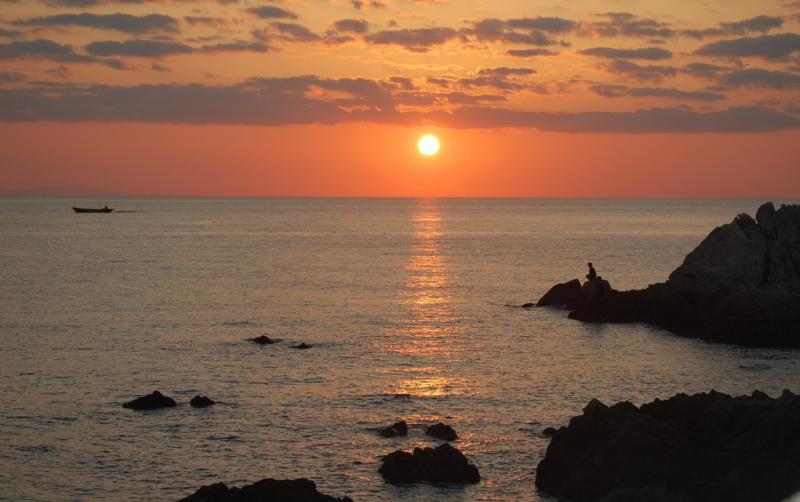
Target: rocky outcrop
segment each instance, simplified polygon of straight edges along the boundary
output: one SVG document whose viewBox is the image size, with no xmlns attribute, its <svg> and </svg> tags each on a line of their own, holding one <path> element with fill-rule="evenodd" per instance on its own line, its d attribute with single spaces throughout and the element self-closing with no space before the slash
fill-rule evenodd
<svg viewBox="0 0 800 502">
<path fill-rule="evenodd" d="M 776 210 L 770 202 L 758 208 L 757 221 L 745 214 L 737 216 L 733 222 L 714 229 L 671 275 L 666 282 L 652 285 L 642 290 L 616 291 L 602 281 L 588 281 L 583 287 L 578 299 L 564 302 L 572 309 L 570 318 L 588 322 L 641 322 L 650 323 L 681 335 L 725 342 L 761 346 L 800 346 L 800 206 L 790 205 Z"/>
<path fill-rule="evenodd" d="M 639 408 L 626 401 L 609 407 L 596 400 L 590 401 L 581 415 L 571 419 L 568 426 L 557 430 L 537 470 L 536 486 L 545 493 L 578 501 L 674 500 L 721 501 L 780 501 L 800 489 L 800 398 L 787 391 L 779 398 L 774 399 L 757 390 L 751 396 L 735 397 L 713 391 L 694 395 L 679 394 L 665 401 L 656 400 Z"/>
<path fill-rule="evenodd" d="M 123 407 L 125 408 L 141 410 L 147 410 L 168 407 L 175 407 L 176 403 L 173 399 L 163 395 L 157 390 L 150 394 L 137 398 L 131 401 L 123 403 Z"/>
<path fill-rule="evenodd" d="M 240 488 L 229 488 L 223 483 L 218 483 L 201 487 L 193 494 L 180 500 L 179 502 L 257 502 L 270 501 L 293 502 L 353 502 L 349 497 L 336 498 L 318 492 L 314 482 L 304 478 L 293 480 L 287 480 L 265 479 Z"/>
<path fill-rule="evenodd" d="M 559 283 L 552 287 L 536 304 L 538 306 L 566 306 L 574 308 L 578 303 L 580 299 L 582 286 L 578 279 L 574 279 L 565 283 Z"/>
<path fill-rule="evenodd" d="M 252 339 L 253 342 L 260 345 L 266 345 L 275 343 L 275 340 L 273 340 L 267 336 L 266 335 L 262 335 Z"/>
<path fill-rule="evenodd" d="M 313 345 L 307 344 L 303 342 L 298 345 L 294 346 L 292 346 L 293 349 L 297 349 L 304 350 L 309 349 L 313 347 Z"/>
<path fill-rule="evenodd" d="M 193 407 L 198 408 L 202 408 L 211 406 L 217 403 L 206 396 L 197 395 L 191 399 L 190 404 Z"/>
<path fill-rule="evenodd" d="M 478 469 L 468 462 L 467 458 L 457 449 L 446 443 L 436 448 L 415 448 L 412 453 L 401 451 L 396 451 L 386 456 L 379 471 L 387 482 L 394 484 L 407 484 L 425 481 L 439 483 L 475 484 L 480 482 L 480 477 Z"/>
<path fill-rule="evenodd" d="M 451 426 L 444 424 L 442 422 L 426 427 L 425 433 L 430 436 L 447 441 L 455 441 L 458 437 L 455 431 Z"/>
<path fill-rule="evenodd" d="M 378 434 L 383 437 L 407 436 L 408 432 L 408 426 L 406 421 L 402 420 L 397 422 L 396 422 L 390 426 L 384 428 L 378 429 Z"/>
</svg>

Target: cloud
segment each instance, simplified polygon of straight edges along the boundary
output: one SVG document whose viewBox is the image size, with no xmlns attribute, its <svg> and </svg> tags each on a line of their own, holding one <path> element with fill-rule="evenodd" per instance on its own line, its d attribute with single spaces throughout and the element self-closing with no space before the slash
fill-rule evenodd
<svg viewBox="0 0 800 502">
<path fill-rule="evenodd" d="M 623 60 L 614 60 L 600 65 L 601 68 L 611 73 L 635 79 L 641 81 L 660 81 L 667 77 L 671 77 L 677 75 L 677 69 L 669 66 L 653 65 L 642 66 L 632 62 Z"/>
<path fill-rule="evenodd" d="M 365 0 L 351 0 L 351 6 L 358 10 L 366 10 L 367 8 L 380 9 L 386 8 L 387 6 L 384 2 L 377 0 L 363 1 Z"/>
<path fill-rule="evenodd" d="M 400 46 L 412 52 L 426 52 L 435 46 L 442 45 L 449 41 L 459 37 L 459 33 L 453 28 L 442 27 L 438 28 L 424 28 L 406 29 L 386 30 L 366 35 L 363 39 L 368 43 L 376 45 L 395 45 Z"/>
<path fill-rule="evenodd" d="M 16 72 L 0 71 L 0 83 L 13 83 L 25 81 L 26 79 L 25 75 L 21 73 Z"/>
<path fill-rule="evenodd" d="M 21 26 L 78 26 L 119 31 L 124 33 L 139 34 L 158 32 L 169 32 L 174 33 L 179 31 L 177 20 L 169 16 L 154 14 L 139 16 L 124 14 L 112 14 L 100 15 L 87 13 L 79 14 L 65 14 L 17 20 L 12 23 Z"/>
<path fill-rule="evenodd" d="M 313 32 L 305 26 L 295 23 L 273 22 L 270 26 L 278 33 L 277 37 L 285 40 L 305 42 L 317 41 L 321 39 L 321 37 Z"/>
<path fill-rule="evenodd" d="M 87 56 L 75 53 L 71 45 L 61 44 L 45 39 L 38 39 L 30 41 L 17 41 L 0 44 L 0 60 L 27 59 L 44 59 L 63 62 L 90 62 L 94 59 Z"/>
<path fill-rule="evenodd" d="M 536 70 L 525 68 L 497 67 L 499 68 L 488 68 L 479 70 L 476 76 L 458 79 L 456 84 L 464 88 L 482 87 L 491 88 L 505 92 L 525 89 L 530 86 L 523 81 L 519 81 L 518 78 L 525 77 L 535 74 Z"/>
<path fill-rule="evenodd" d="M 199 16 L 187 16 L 183 18 L 188 24 L 193 25 L 205 25 L 214 27 L 221 26 L 228 23 L 228 19 L 219 17 Z"/>
<path fill-rule="evenodd" d="M 772 71 L 761 69 L 748 69 L 746 70 L 734 71 L 723 76 L 720 80 L 721 84 L 736 87 L 750 87 L 776 89 L 780 90 L 793 89 L 800 89 L 800 75 L 777 71 Z"/>
<path fill-rule="evenodd" d="M 669 38 L 675 35 L 675 31 L 669 24 L 652 19 L 640 17 L 630 13 L 622 12 L 610 12 L 598 15 L 606 18 L 606 20 L 586 24 L 581 27 L 582 34 L 590 36 L 609 37 L 652 38 Z"/>
<path fill-rule="evenodd" d="M 717 36 L 744 35 L 751 32 L 765 33 L 773 29 L 780 29 L 785 21 L 782 17 L 761 15 L 759 16 L 735 22 L 723 22 L 716 28 L 710 28 L 699 30 L 683 30 L 684 34 L 693 38 L 700 39 Z"/>
<path fill-rule="evenodd" d="M 508 100 L 505 96 L 496 94 L 481 94 L 475 95 L 458 92 L 450 92 L 442 95 L 450 104 L 472 105 L 490 102 L 500 102 Z"/>
<path fill-rule="evenodd" d="M 578 54 L 613 59 L 629 59 L 656 60 L 671 59 L 672 53 L 665 49 L 654 47 L 631 49 L 623 49 L 604 47 L 597 47 L 578 51 Z"/>
<path fill-rule="evenodd" d="M 248 12 L 262 19 L 296 19 L 299 17 L 294 12 L 275 6 L 262 6 L 260 7 L 255 7 L 247 9 Z"/>
<path fill-rule="evenodd" d="M 512 44 L 529 45 L 543 47 L 560 44 L 551 36 L 555 33 L 563 33 L 563 27 L 568 25 L 573 26 L 574 22 L 557 18 L 523 18 L 507 20 L 489 18 L 472 22 L 470 26 L 462 30 L 463 34 L 472 38 L 479 42 L 491 42 Z M 560 26 L 555 20 L 564 21 Z M 547 25 L 551 29 L 542 29 Z"/>
<path fill-rule="evenodd" d="M 13 30 L 8 30 L 0 28 L 0 37 L 13 39 L 19 37 L 21 34 L 21 32 Z"/>
<path fill-rule="evenodd" d="M 184 54 L 193 52 L 193 48 L 182 43 L 176 42 L 156 40 L 141 40 L 135 39 L 121 42 L 117 41 L 98 41 L 88 44 L 85 48 L 88 54 L 99 56 L 123 56 L 146 57 L 158 57 L 175 54 Z"/>
<path fill-rule="evenodd" d="M 546 49 L 536 48 L 538 49 L 511 49 L 506 52 L 507 55 L 514 57 L 522 58 L 526 58 L 538 56 L 547 56 L 556 55 L 559 53 Z"/>
<path fill-rule="evenodd" d="M 334 23 L 332 28 L 337 32 L 361 34 L 367 33 L 369 30 L 369 23 L 363 19 L 342 19 L 335 22 Z"/>
<path fill-rule="evenodd" d="M 722 66 L 699 62 L 686 64 L 681 70 L 682 72 L 696 77 L 707 79 L 714 79 L 721 73 L 728 70 L 728 68 Z"/>
<path fill-rule="evenodd" d="M 686 91 L 674 88 L 636 87 L 632 88 L 622 85 L 594 85 L 589 88 L 597 94 L 606 97 L 616 98 L 621 97 L 649 97 L 673 99 L 701 101 L 715 101 L 724 99 L 725 95 L 720 93 L 708 91 Z"/>
<path fill-rule="evenodd" d="M 793 53 L 800 51 L 800 35 L 792 33 L 786 33 L 775 35 L 766 35 L 758 37 L 744 38 L 714 42 L 706 45 L 695 51 L 697 55 L 727 58 L 756 57 L 773 60 L 786 58 Z"/>
<path fill-rule="evenodd" d="M 573 31 L 577 26 L 576 22 L 562 18 L 556 17 L 539 17 L 535 18 L 520 18 L 510 19 L 506 21 L 506 26 L 510 29 L 515 30 L 542 31 L 550 33 L 561 34 L 567 33 Z"/>
<path fill-rule="evenodd" d="M 125 86 L 56 84 L 24 89 L 0 89 L 0 120 L 8 122 L 21 121 L 126 121 L 168 123 L 278 125 L 357 122 L 409 124 L 433 122 L 443 127 L 474 128 L 515 127 L 574 133 L 639 133 L 761 132 L 800 128 L 800 119 L 763 107 L 742 107 L 706 113 L 700 113 L 685 109 L 659 108 L 629 112 L 540 112 L 469 106 L 458 108 L 452 112 L 402 113 L 397 110 L 398 101 L 381 82 L 367 79 L 327 79 L 310 75 L 284 78 L 255 78 L 234 85 L 172 84 Z M 334 93 L 327 96 L 311 93 L 313 89 Z M 410 95 L 409 99 L 425 98 L 420 95 Z"/>
<path fill-rule="evenodd" d="M 463 107 L 448 115 L 438 116 L 442 124 L 463 128 L 493 128 L 500 127 L 535 128 L 542 131 L 573 133 L 619 133 L 636 134 L 659 133 L 737 133 L 770 132 L 779 130 L 800 128 L 800 118 L 788 115 L 763 107 L 754 106 L 732 108 L 720 111 L 701 113 L 685 109 L 665 108 L 656 108 L 631 112 L 542 112 L 520 111 L 497 108 L 473 107 Z"/>
<path fill-rule="evenodd" d="M 246 42 L 238 41 L 193 47 L 179 42 L 156 40 L 147 40 L 134 39 L 121 42 L 117 41 L 97 41 L 86 45 L 86 52 L 94 56 L 117 56 L 155 58 L 177 54 L 204 53 L 231 52 L 267 52 L 271 49 L 268 45 L 258 42 Z"/>
</svg>

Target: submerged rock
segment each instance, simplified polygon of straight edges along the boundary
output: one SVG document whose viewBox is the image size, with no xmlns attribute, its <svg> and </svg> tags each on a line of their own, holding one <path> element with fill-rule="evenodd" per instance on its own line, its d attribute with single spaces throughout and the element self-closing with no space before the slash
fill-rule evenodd
<svg viewBox="0 0 800 502">
<path fill-rule="evenodd" d="M 201 487 L 193 494 L 180 500 L 179 502 L 257 502 L 270 501 L 293 502 L 353 502 L 349 497 L 336 498 L 318 492 L 314 482 L 304 478 L 288 480 L 264 479 L 253 484 L 244 486 L 240 488 L 229 488 L 223 483 L 217 483 Z"/>
<path fill-rule="evenodd" d="M 438 438 L 447 441 L 452 441 L 456 440 L 458 436 L 453 428 L 448 425 L 444 424 L 440 422 L 440 423 L 426 427 L 425 433 L 430 436 Z"/>
<path fill-rule="evenodd" d="M 756 391 L 752 396 L 734 397 L 713 391 L 694 395 L 679 394 L 665 401 L 656 400 L 639 408 L 626 401 L 609 407 L 596 400 L 591 401 L 580 416 L 575 417 L 555 435 L 537 469 L 536 486 L 548 494 L 579 501 L 599 500 L 617 501 L 632 500 L 780 501 L 800 489 L 800 398 L 786 392 L 777 400 Z"/>
<path fill-rule="evenodd" d="M 176 403 L 173 399 L 163 395 L 157 390 L 150 394 L 137 398 L 123 404 L 123 408 L 142 410 L 154 409 L 168 407 L 175 407 Z"/>
<path fill-rule="evenodd" d="M 382 428 L 378 430 L 378 434 L 384 437 L 407 436 L 408 432 L 408 427 L 406 421 L 402 420 L 395 423 L 388 427 Z"/>
<path fill-rule="evenodd" d="M 733 222 L 716 228 L 685 259 L 682 265 L 672 272 L 666 282 L 652 285 L 642 290 L 616 291 L 602 281 L 589 281 L 584 285 L 577 301 L 558 303 L 568 305 L 572 310 L 570 318 L 588 322 L 646 322 L 680 335 L 739 344 L 761 346 L 800 346 L 800 205 L 781 206 L 777 211 L 770 202 L 759 207 L 756 220 L 745 214 L 737 216 Z M 539 301 L 553 302 L 546 298 L 552 290 Z"/>
<path fill-rule="evenodd" d="M 197 408 L 208 407 L 217 403 L 206 396 L 197 395 L 190 401 L 190 405 Z"/>
<path fill-rule="evenodd" d="M 271 339 L 267 336 L 265 335 L 261 335 L 261 336 L 253 338 L 252 340 L 254 343 L 262 345 L 271 344 L 275 343 L 275 341 Z"/>
<path fill-rule="evenodd" d="M 396 451 L 386 456 L 379 471 L 387 482 L 394 484 L 406 484 L 424 481 L 443 483 L 474 484 L 480 482 L 480 476 L 477 468 L 468 462 L 467 458 L 458 450 L 448 444 L 443 444 L 436 448 L 415 448 L 412 453 L 401 451 Z"/>
<path fill-rule="evenodd" d="M 313 347 L 314 346 L 309 344 L 303 343 L 299 343 L 301 344 L 292 347 L 292 348 L 297 349 L 306 350 L 304 349 L 309 349 Z"/>
</svg>

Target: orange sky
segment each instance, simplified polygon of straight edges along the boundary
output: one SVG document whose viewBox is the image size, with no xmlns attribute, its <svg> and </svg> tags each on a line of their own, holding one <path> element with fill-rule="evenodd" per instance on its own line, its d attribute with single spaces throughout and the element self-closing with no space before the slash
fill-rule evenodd
<svg viewBox="0 0 800 502">
<path fill-rule="evenodd" d="M 121 2 L 117 0 L 4 2 L 0 22 L 0 194 L 117 194 L 291 196 L 630 196 L 797 197 L 800 193 L 800 3 L 753 0 L 678 3 L 668 0 L 542 2 L 537 0 L 384 0 L 379 2 L 339 0 Z M 423 159 L 414 147 L 418 136 L 433 131 L 443 140 L 441 154 Z"/>
</svg>

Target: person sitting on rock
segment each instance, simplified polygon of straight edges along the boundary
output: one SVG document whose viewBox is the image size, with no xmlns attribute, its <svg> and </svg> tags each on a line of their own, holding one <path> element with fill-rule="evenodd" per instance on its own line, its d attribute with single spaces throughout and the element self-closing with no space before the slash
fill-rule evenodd
<svg viewBox="0 0 800 502">
<path fill-rule="evenodd" d="M 597 279 L 597 275 L 592 263 L 591 262 L 587 263 L 587 264 L 589 268 L 589 271 L 586 277 L 589 281 L 593 281 Z"/>
</svg>

